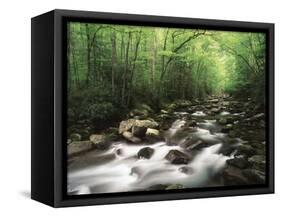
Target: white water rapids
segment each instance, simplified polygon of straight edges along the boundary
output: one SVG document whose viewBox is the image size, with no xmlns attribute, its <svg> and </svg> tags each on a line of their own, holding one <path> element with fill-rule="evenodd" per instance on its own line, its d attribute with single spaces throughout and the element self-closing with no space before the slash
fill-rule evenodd
<svg viewBox="0 0 281 217">
<path fill-rule="evenodd" d="M 220 140 L 226 135 L 221 133 L 211 133 L 210 131 L 216 127 L 216 122 L 209 120 L 198 124 L 195 132 L 189 133 L 186 137 L 191 136 L 210 142 L 214 145 L 199 150 L 194 156 L 193 160 L 189 164 L 174 165 L 164 158 L 170 150 L 177 150 L 185 152 L 185 148 L 178 145 L 169 146 L 166 142 L 158 142 L 152 145 L 142 144 L 135 145 L 122 142 L 114 142 L 109 150 L 102 152 L 93 151 L 79 157 L 68 169 L 68 190 L 69 194 L 80 194 L 137 191 L 145 190 L 154 185 L 162 184 L 166 185 L 175 184 L 180 184 L 187 188 L 198 187 L 203 187 L 207 186 L 211 178 L 224 167 L 227 159 L 232 158 L 219 153 L 219 149 L 223 146 Z M 137 159 L 137 152 L 144 147 L 150 147 L 154 149 L 154 153 L 150 159 Z M 185 123 L 185 119 L 178 119 L 172 125 L 167 134 L 172 138 Z M 94 158 L 105 159 L 101 162 L 95 162 Z"/>
</svg>

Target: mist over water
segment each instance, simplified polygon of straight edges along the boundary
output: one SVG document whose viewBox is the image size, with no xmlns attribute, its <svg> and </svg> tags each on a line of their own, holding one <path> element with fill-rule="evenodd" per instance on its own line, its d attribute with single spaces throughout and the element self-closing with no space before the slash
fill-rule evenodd
<svg viewBox="0 0 281 217">
<path fill-rule="evenodd" d="M 94 151 L 83 156 L 72 166 L 68 167 L 68 193 L 73 194 L 106 193 L 113 192 L 140 191 L 145 190 L 154 185 L 162 184 L 166 185 L 175 184 L 180 184 L 186 188 L 201 187 L 205 187 L 209 185 L 211 179 L 226 165 L 226 160 L 233 156 L 225 156 L 218 151 L 223 147 L 222 141 L 225 136 L 223 133 L 216 133 L 218 127 L 215 121 L 211 120 L 207 120 L 199 123 L 194 132 L 187 133 L 184 139 L 190 137 L 197 138 L 212 144 L 211 146 L 200 149 L 195 153 L 192 161 L 187 164 L 172 164 L 164 158 L 170 150 L 178 150 L 182 152 L 186 152 L 186 148 L 179 145 L 169 145 L 168 142 L 158 142 L 151 145 L 143 144 L 129 144 L 123 141 L 112 143 L 111 148 L 103 152 L 96 152 Z M 166 133 L 166 140 L 173 138 L 178 131 L 183 127 L 186 121 L 183 117 L 175 121 Z M 150 159 L 137 159 L 137 152 L 144 147 L 150 147 L 154 149 L 154 153 Z M 87 163 L 96 158 L 104 159 L 101 162 L 88 165 Z M 202 112 L 198 112 L 193 115 L 205 116 Z"/>
</svg>

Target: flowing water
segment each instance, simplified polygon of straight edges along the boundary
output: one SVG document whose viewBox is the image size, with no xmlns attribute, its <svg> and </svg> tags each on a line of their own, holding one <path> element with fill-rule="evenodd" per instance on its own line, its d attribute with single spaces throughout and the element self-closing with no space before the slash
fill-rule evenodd
<svg viewBox="0 0 281 217">
<path fill-rule="evenodd" d="M 223 145 L 223 140 L 227 135 L 218 132 L 221 130 L 214 120 L 205 120 L 200 122 L 194 131 L 186 133 L 184 137 L 179 140 L 177 145 L 168 145 L 168 142 L 158 142 L 152 145 L 142 144 L 129 144 L 123 141 L 112 143 L 110 150 L 100 152 L 94 151 L 81 156 L 72 164 L 68 167 L 68 190 L 69 194 L 80 194 L 118 192 L 136 191 L 147 190 L 149 187 L 160 184 L 180 184 L 186 188 L 199 187 L 210 185 L 210 180 L 226 165 L 226 160 L 233 156 L 225 156 L 219 152 Z M 186 152 L 186 147 L 179 145 L 187 138 L 192 137 L 207 142 L 212 145 L 193 152 L 194 156 L 193 160 L 188 164 L 174 165 L 164 158 L 170 150 L 178 150 L 182 152 Z M 174 138 L 186 123 L 185 114 L 177 114 L 183 117 L 176 120 L 171 127 L 166 133 L 166 140 Z M 154 149 L 154 153 L 150 159 L 137 159 L 137 152 L 144 147 L 150 147 Z M 202 112 L 198 111 L 192 115 L 203 117 L 206 115 Z"/>
</svg>

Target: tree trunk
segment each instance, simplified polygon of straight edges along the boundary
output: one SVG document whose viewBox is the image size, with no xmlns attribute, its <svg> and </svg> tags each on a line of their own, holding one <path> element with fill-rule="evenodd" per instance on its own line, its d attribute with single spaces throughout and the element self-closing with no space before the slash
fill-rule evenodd
<svg viewBox="0 0 281 217">
<path fill-rule="evenodd" d="M 113 30 L 112 35 L 112 58 L 111 62 L 112 67 L 111 76 L 111 80 L 112 96 L 116 95 L 115 94 L 115 78 L 116 62 L 116 34 Z"/>
<path fill-rule="evenodd" d="M 91 47 L 90 36 L 90 32 L 88 24 L 85 24 L 86 29 L 87 45 L 87 70 L 86 81 L 86 85 L 89 86 L 90 79 L 91 67 Z"/>
<path fill-rule="evenodd" d="M 128 33 L 128 38 L 126 50 L 125 55 L 125 66 L 123 74 L 123 78 L 122 93 L 121 101 L 122 105 L 125 105 L 125 99 L 127 83 L 128 70 L 130 69 L 128 69 L 129 63 L 129 53 L 131 37 L 131 32 Z"/>
<path fill-rule="evenodd" d="M 152 61 L 151 76 L 151 80 L 152 92 L 154 95 L 155 85 L 155 72 L 156 66 L 157 50 L 157 41 L 156 37 L 156 33 L 154 30 L 154 36 L 152 42 Z"/>
<path fill-rule="evenodd" d="M 130 86 L 128 90 L 127 105 L 131 104 L 130 103 L 131 98 L 131 94 L 133 90 L 133 84 L 134 74 L 136 63 L 137 58 L 138 56 L 138 52 L 139 46 L 141 39 L 141 30 L 138 34 L 136 43 L 134 51 L 134 57 L 131 69 L 131 74 L 129 82 Z"/>
</svg>

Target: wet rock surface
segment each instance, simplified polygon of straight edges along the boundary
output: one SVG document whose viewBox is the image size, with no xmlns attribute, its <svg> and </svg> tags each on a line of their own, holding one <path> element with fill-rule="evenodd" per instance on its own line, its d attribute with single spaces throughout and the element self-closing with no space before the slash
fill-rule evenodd
<svg viewBox="0 0 281 217">
<path fill-rule="evenodd" d="M 189 153 L 184 153 L 177 150 L 173 150 L 169 151 L 167 155 L 164 157 L 173 164 L 185 164 L 189 163 L 192 159 L 192 155 Z"/>
<path fill-rule="evenodd" d="M 147 159 L 151 158 L 152 154 L 153 156 L 154 151 L 155 150 L 149 147 L 144 147 L 146 148 L 143 148 L 139 151 L 137 155 L 139 159 L 140 158 L 144 158 Z"/>
</svg>

